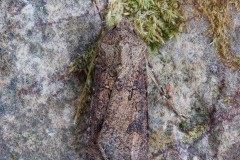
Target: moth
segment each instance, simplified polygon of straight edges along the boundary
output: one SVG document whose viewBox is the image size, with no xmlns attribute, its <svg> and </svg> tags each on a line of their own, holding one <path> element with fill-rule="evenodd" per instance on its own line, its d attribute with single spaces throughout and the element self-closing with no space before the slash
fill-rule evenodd
<svg viewBox="0 0 240 160">
<path fill-rule="evenodd" d="M 147 47 L 143 40 L 138 35 L 135 31 L 134 28 L 128 20 L 122 20 L 116 27 L 106 33 L 100 44 L 96 62 L 92 101 L 91 107 L 90 126 L 86 159 L 93 160 L 147 160 L 148 144 L 148 135 L 147 131 L 148 127 L 147 87 L 146 62 L 146 57 Z"/>
</svg>

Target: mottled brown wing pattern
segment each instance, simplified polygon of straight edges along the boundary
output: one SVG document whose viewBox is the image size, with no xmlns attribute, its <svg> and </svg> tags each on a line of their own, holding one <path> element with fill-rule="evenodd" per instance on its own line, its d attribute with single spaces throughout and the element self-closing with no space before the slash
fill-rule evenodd
<svg viewBox="0 0 240 160">
<path fill-rule="evenodd" d="M 96 63 L 96 67 L 94 83 L 94 93 L 92 99 L 89 140 L 87 154 L 87 159 L 98 160 L 106 159 L 115 160 L 147 160 L 148 143 L 147 128 L 148 120 L 147 95 L 146 87 L 147 83 L 145 58 L 146 52 L 146 45 L 138 36 L 129 22 L 124 20 L 116 27 L 105 35 L 101 43 Z"/>
</svg>

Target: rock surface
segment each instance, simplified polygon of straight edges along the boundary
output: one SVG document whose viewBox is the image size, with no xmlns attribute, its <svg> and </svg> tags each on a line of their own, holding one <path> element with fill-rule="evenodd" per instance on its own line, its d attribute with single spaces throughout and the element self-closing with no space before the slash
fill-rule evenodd
<svg viewBox="0 0 240 160">
<path fill-rule="evenodd" d="M 0 160 L 17 159 L 51 159 L 68 160 L 85 159 L 84 152 L 88 114 L 82 117 L 79 127 L 73 124 L 73 118 L 83 84 L 83 75 L 65 76 L 67 72 L 67 65 L 85 49 L 87 45 L 95 41 L 101 27 L 101 20 L 90 0 L 0 0 L 0 7 L 0 132 Z M 228 68 L 217 59 L 214 47 L 210 45 L 211 37 L 204 36 L 209 23 L 204 19 L 196 18 L 189 22 L 189 32 L 180 33 L 177 38 L 171 40 L 165 44 L 158 54 L 149 59 L 152 68 L 148 68 L 154 72 L 159 85 L 166 95 L 162 96 L 150 77 L 148 86 L 149 100 L 150 144 L 149 159 L 166 160 L 190 159 L 199 160 L 237 160 L 240 155 L 240 122 L 240 73 Z M 239 53 L 240 29 L 240 12 L 234 14 L 233 50 Z M 173 110 L 180 114 L 178 117 Z"/>
<path fill-rule="evenodd" d="M 61 1 L 57 0 L 2 0 L 0 3 L 0 100 L 0 160 L 17 159 L 60 159 L 64 160 L 69 159 L 83 159 L 83 152 L 84 148 L 82 144 L 84 137 L 73 123 L 73 118 L 76 108 L 83 83 L 80 81 L 82 75 L 75 76 L 68 78 L 64 76 L 68 70 L 67 67 L 74 58 L 84 50 L 85 46 L 94 41 L 101 28 L 101 22 L 98 14 L 94 14 L 94 8 L 90 0 L 66 0 Z"/>
<path fill-rule="evenodd" d="M 149 78 L 148 92 L 149 94 L 149 107 L 150 127 L 151 131 L 150 138 L 150 151 L 149 156 L 153 159 L 159 160 L 163 159 L 170 160 L 182 159 L 205 160 L 235 160 L 239 159 L 240 133 L 240 76 L 239 72 L 228 68 L 220 62 L 215 52 L 215 48 L 210 45 L 211 41 L 211 37 L 206 37 L 206 33 L 208 26 L 206 19 L 197 18 L 192 20 L 188 23 L 189 32 L 185 33 L 180 33 L 176 38 L 166 43 L 156 56 L 149 61 L 151 63 L 160 87 L 162 87 L 168 97 L 161 96 L 152 80 Z M 235 32 L 233 33 L 234 37 L 233 50 L 239 52 L 239 37 L 235 36 L 239 34 L 240 19 L 239 21 L 240 12 L 234 14 L 234 24 Z M 179 117 L 173 112 L 173 108 L 180 115 L 185 115 Z"/>
</svg>

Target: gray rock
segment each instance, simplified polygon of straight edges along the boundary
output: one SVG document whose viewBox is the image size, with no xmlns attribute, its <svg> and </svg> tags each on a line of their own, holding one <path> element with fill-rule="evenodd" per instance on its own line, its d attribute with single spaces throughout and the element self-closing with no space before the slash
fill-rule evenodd
<svg viewBox="0 0 240 160">
<path fill-rule="evenodd" d="M 38 159 L 47 159 L 68 160 L 85 159 L 85 154 L 86 131 L 88 127 L 88 112 L 81 117 L 81 122 L 77 126 L 73 124 L 73 118 L 83 86 L 83 75 L 66 76 L 68 65 L 85 50 L 88 45 L 95 42 L 101 28 L 101 20 L 90 0 L 70 0 L 66 1 L 42 0 L 0 0 L 0 7 L 0 132 L 0 160 L 17 159 L 27 160 Z M 148 80 L 150 140 L 149 159 L 166 159 L 221 160 L 239 160 L 240 112 L 240 72 L 230 69 L 220 62 L 215 52 L 215 48 L 210 45 L 211 37 L 204 36 L 209 23 L 204 19 L 192 19 L 189 23 L 190 31 L 181 33 L 174 39 L 168 41 L 150 61 L 159 84 L 167 94 L 167 98 L 161 95 L 150 77 Z M 234 41 L 231 49 L 239 54 L 240 26 L 239 12 L 233 14 L 235 30 L 232 34 Z M 178 113 L 185 117 L 177 116 L 174 110 Z M 102 6 L 106 1 L 100 1 Z"/>
<path fill-rule="evenodd" d="M 86 123 L 76 127 L 73 123 L 73 118 L 83 84 L 80 81 L 81 77 L 74 76 L 70 77 L 63 76 L 68 72 L 67 67 L 71 61 L 81 53 L 87 45 L 94 42 L 101 28 L 101 22 L 98 14 L 94 14 L 94 8 L 90 1 L 54 1 L 36 0 L 32 1 L 24 0 L 4 0 L 0 2 L 0 88 L 0 159 L 53 159 L 72 160 L 84 158 L 84 142 L 85 136 L 79 128 L 84 129 Z M 87 121 L 87 117 L 83 117 L 82 121 Z"/>
<path fill-rule="evenodd" d="M 240 108 L 240 76 L 239 71 L 235 71 L 226 67 L 218 58 L 214 47 L 209 44 L 211 37 L 205 37 L 208 25 L 204 19 L 198 19 L 189 21 L 190 32 L 181 33 L 175 38 L 166 43 L 156 56 L 149 60 L 152 66 L 156 76 L 159 81 L 159 85 L 166 92 L 168 91 L 172 99 L 168 100 L 162 96 L 155 86 L 151 78 L 149 78 L 149 85 L 148 89 L 149 95 L 150 138 L 150 159 L 164 159 L 168 160 L 173 159 L 182 159 L 186 160 L 190 159 L 199 160 L 235 160 L 239 159 L 239 140 L 240 132 L 239 128 Z M 238 34 L 238 30 L 232 34 L 236 38 L 233 44 L 233 50 L 239 53 L 238 44 L 239 39 Z M 239 28 L 240 25 L 239 13 L 234 15 L 234 27 Z M 183 115 L 187 118 L 177 116 L 166 101 L 172 101 L 173 106 L 178 113 Z M 169 135 L 167 133 L 169 126 L 171 126 L 172 130 Z M 164 123 L 159 124 L 159 120 Z"/>
</svg>

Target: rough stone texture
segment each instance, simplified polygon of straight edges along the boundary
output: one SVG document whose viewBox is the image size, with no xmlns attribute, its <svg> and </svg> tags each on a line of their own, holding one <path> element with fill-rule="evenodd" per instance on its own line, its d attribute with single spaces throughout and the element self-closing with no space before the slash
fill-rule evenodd
<svg viewBox="0 0 240 160">
<path fill-rule="evenodd" d="M 73 117 L 81 90 L 82 86 L 81 80 L 81 75 L 69 78 L 65 76 L 69 63 L 84 49 L 87 44 L 94 41 L 101 27 L 101 22 L 98 14 L 94 14 L 94 8 L 90 0 L 5 0 L 0 1 L 0 102 L 0 160 L 15 158 L 20 159 L 60 159 L 64 160 L 68 159 L 77 160 L 84 156 L 82 143 L 84 138 L 79 132 L 73 124 Z"/>
<path fill-rule="evenodd" d="M 205 18 L 195 18 L 188 23 L 189 27 L 189 32 L 179 34 L 176 39 L 173 39 L 166 43 L 156 56 L 149 61 L 152 65 L 152 69 L 159 82 L 159 86 L 172 98 L 168 99 L 162 97 L 150 77 L 148 86 L 149 98 L 149 105 L 150 129 L 151 133 L 150 137 L 150 159 L 154 159 L 158 160 L 162 159 L 171 160 L 179 159 L 208 160 L 235 160 L 239 159 L 240 131 L 240 126 L 239 122 L 240 118 L 240 76 L 239 71 L 234 71 L 228 68 L 218 60 L 214 47 L 210 45 L 211 41 L 211 37 L 205 37 L 208 24 Z M 233 49 L 239 53 L 239 40 L 240 13 L 234 13 L 234 24 L 235 32 L 232 33 L 235 40 L 233 44 Z M 187 118 L 177 116 L 171 108 L 175 108 L 178 113 L 183 115 Z"/>
<path fill-rule="evenodd" d="M 73 126 L 73 116 L 82 86 L 81 75 L 70 77 L 64 76 L 67 71 L 68 64 L 84 49 L 86 45 L 94 41 L 101 27 L 101 21 L 98 14 L 94 14 L 95 9 L 89 0 L 0 0 L 0 7 L 0 132 L 0 160 L 11 159 L 60 159 L 64 160 L 71 159 L 84 159 L 84 146 L 87 115 L 81 118 L 80 126 Z M 159 159 L 176 160 L 180 159 L 207 160 L 235 160 L 239 159 L 240 142 L 239 138 L 240 134 L 240 104 L 240 76 L 238 71 L 233 71 L 217 60 L 214 47 L 210 45 L 211 37 L 204 36 L 208 25 L 205 19 L 192 19 L 189 23 L 190 29 L 188 33 L 180 33 L 177 39 L 173 39 L 165 44 L 161 50 L 150 61 L 159 84 L 168 95 L 168 99 L 162 96 L 150 78 L 148 86 L 149 98 L 150 148 L 149 159 Z M 233 50 L 239 53 L 240 29 L 240 13 L 235 12 L 234 17 Z M 187 118 L 177 116 L 170 107 L 174 107 L 178 113 L 184 114 Z"/>
</svg>

